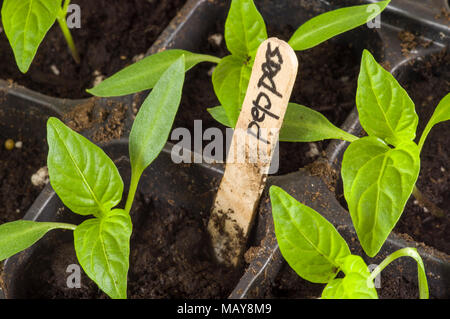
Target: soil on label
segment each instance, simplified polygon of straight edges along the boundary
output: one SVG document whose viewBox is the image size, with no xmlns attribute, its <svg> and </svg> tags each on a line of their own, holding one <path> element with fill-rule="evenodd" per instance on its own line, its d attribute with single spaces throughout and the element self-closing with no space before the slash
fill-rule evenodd
<svg viewBox="0 0 450 319">
<path fill-rule="evenodd" d="M 5 140 L 12 137 L 5 137 L 0 135 L 0 224 L 16 220 L 21 219 L 32 204 L 44 186 L 34 186 L 31 181 L 31 177 L 42 167 L 46 165 L 46 157 L 47 153 L 45 143 L 32 138 L 25 138 L 20 136 L 14 137 L 15 142 L 22 141 L 22 147 L 8 150 L 4 147 Z"/>
<path fill-rule="evenodd" d="M 151 198 L 138 194 L 131 214 L 134 227 L 131 240 L 130 267 L 128 275 L 128 298 L 226 298 L 237 283 L 242 273 L 242 269 L 230 269 L 218 264 L 214 260 L 208 234 L 206 230 L 207 217 L 195 212 L 190 213 L 157 198 Z M 67 288 L 67 278 L 70 274 L 65 271 L 70 264 L 78 264 L 73 246 L 73 237 L 54 233 L 46 236 L 53 236 L 51 240 L 51 250 L 47 247 L 36 250 L 36 256 L 30 259 L 36 262 L 25 266 L 31 270 L 23 272 L 28 276 L 23 298 L 108 298 L 82 271 L 81 289 Z M 47 250 L 45 255 L 41 249 Z"/>
<path fill-rule="evenodd" d="M 81 27 L 70 30 L 81 57 L 81 64 L 77 65 L 70 54 L 67 44 L 57 23 L 52 27 L 39 48 L 36 56 L 27 74 L 22 74 L 18 69 L 9 43 L 4 32 L 0 32 L 0 79 L 11 79 L 23 86 L 51 96 L 67 98 L 79 98 L 91 96 L 85 90 L 92 87 L 95 80 L 104 77 L 108 77 L 130 64 L 149 49 L 152 44 L 187 0 L 160 1 L 130 0 L 111 1 L 105 0 L 73 0 L 71 4 L 79 4 L 81 13 Z"/>
<path fill-rule="evenodd" d="M 328 41 L 316 47 L 302 52 L 297 52 L 299 63 L 299 71 L 290 101 L 310 107 L 322 113 L 335 125 L 341 125 L 354 105 L 361 54 L 356 53 L 351 44 L 338 41 Z M 197 66 L 186 74 L 186 80 L 179 112 L 175 120 L 174 127 L 183 127 L 189 129 L 193 137 L 194 127 L 194 120 L 201 119 L 203 131 L 211 127 L 219 127 L 224 135 L 225 127 L 215 121 L 207 111 L 207 108 L 221 105 L 214 93 L 211 76 L 214 65 L 205 63 Z M 328 143 L 324 142 L 312 143 L 315 144 L 280 142 L 280 168 L 277 174 L 285 174 L 296 170 L 312 162 L 320 156 Z M 223 22 L 218 22 L 215 30 L 210 33 L 208 37 L 198 51 L 203 53 L 223 57 L 229 54 L 223 39 L 219 45 L 213 40 L 217 34 L 223 35 Z M 269 36 L 275 36 L 286 40 L 296 30 L 288 28 L 282 31 L 273 30 L 269 27 L 268 32 Z M 203 147 L 210 142 L 203 141 Z M 177 139 L 171 142 L 178 143 Z"/>
<path fill-rule="evenodd" d="M 427 210 L 414 203 L 415 199 L 411 197 L 407 204 L 403 214 L 394 230 L 398 233 L 407 233 L 416 241 L 424 243 L 450 255 L 450 199 L 449 195 L 450 175 L 450 152 L 450 121 L 436 125 L 429 134 L 421 153 L 421 169 L 417 184 L 421 192 L 431 201 L 444 211 L 445 216 L 440 218 L 433 215 Z M 411 72 L 404 75 L 400 74 L 399 81 L 405 88 L 416 106 L 416 111 L 419 117 L 418 139 L 420 137 L 424 128 L 441 99 L 450 92 L 450 52 L 444 50 L 422 61 L 416 61 L 411 67 Z"/>
</svg>

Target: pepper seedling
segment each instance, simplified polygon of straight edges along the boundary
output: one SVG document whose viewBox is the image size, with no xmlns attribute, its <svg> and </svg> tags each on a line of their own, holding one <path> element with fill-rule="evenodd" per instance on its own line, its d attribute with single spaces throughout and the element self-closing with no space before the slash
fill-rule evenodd
<svg viewBox="0 0 450 319">
<path fill-rule="evenodd" d="M 429 295 L 428 286 L 424 265 L 422 259 L 415 248 L 408 247 L 399 250 L 386 257 L 371 273 L 361 256 L 351 254 L 349 247 L 333 225 L 317 212 L 311 208 L 300 203 L 282 189 L 273 185 L 270 189 L 270 196 L 276 236 L 281 253 L 289 265 L 300 277 L 311 282 L 327 284 L 320 296 L 324 299 L 377 299 L 378 295 L 373 282 L 380 272 L 395 259 L 406 256 L 413 258 L 417 263 L 420 299 L 428 299 Z M 341 271 L 345 274 L 343 278 L 336 278 Z"/>
<path fill-rule="evenodd" d="M 67 25 L 66 16 L 70 4 L 70 0 L 59 0 L 4 0 L 1 12 L 3 27 L 14 53 L 17 65 L 22 73 L 26 73 L 30 66 L 42 41 L 49 30 L 57 20 L 73 57 L 77 64 L 81 61 L 69 29 Z"/>
<path fill-rule="evenodd" d="M 131 181 L 125 208 L 116 208 L 122 198 L 124 185 L 117 168 L 113 162 L 101 149 L 79 134 L 73 131 L 56 118 L 50 118 L 47 123 L 47 137 L 49 145 L 48 168 L 51 185 L 62 201 L 72 212 L 86 216 L 94 216 L 78 225 L 21 220 L 0 225 L 0 261 L 5 259 L 31 246 L 49 231 L 55 229 L 68 229 L 74 231 L 74 245 L 78 260 L 85 272 L 99 287 L 103 291 L 112 298 L 126 298 L 127 282 L 127 274 L 129 266 L 130 238 L 132 231 L 130 212 L 140 178 L 145 168 L 149 166 L 162 150 L 168 138 L 170 130 L 180 103 L 185 71 L 184 56 L 181 56 L 166 70 L 142 105 L 133 124 L 129 139 L 129 148 L 131 167 Z"/>
<path fill-rule="evenodd" d="M 344 135 L 320 113 L 307 108 L 299 108 L 299 118 L 292 130 L 296 128 L 295 137 L 302 142 L 313 142 L 331 138 L 344 140 L 350 143 L 343 156 L 341 172 L 345 197 L 358 237 L 365 252 L 372 257 L 376 255 L 399 219 L 411 194 L 420 200 L 419 196 L 423 197 L 415 185 L 420 171 L 420 153 L 430 131 L 438 123 L 450 120 L 450 92 L 441 100 L 424 130 L 417 145 L 415 142 L 418 119 L 413 102 L 405 91 L 391 74 L 378 64 L 369 51 L 364 50 L 362 58 L 356 97 L 356 103 L 361 125 L 368 135 L 361 138 L 348 134 Z"/>
<path fill-rule="evenodd" d="M 212 77 L 213 87 L 221 106 L 207 109 L 212 117 L 225 126 L 234 128 L 240 113 L 248 85 L 257 49 L 268 37 L 264 20 L 252 0 L 233 0 L 225 24 L 225 32 L 224 36 L 227 47 L 231 54 L 223 58 L 193 53 L 182 50 L 167 50 L 147 57 L 136 63 L 125 68 L 88 91 L 92 95 L 104 97 L 126 95 L 150 89 L 171 62 L 182 54 L 186 54 L 186 72 L 200 62 L 211 62 L 217 64 Z M 296 51 L 306 50 L 338 35 L 362 25 L 373 19 L 384 10 L 391 0 L 387 0 L 372 4 L 347 7 L 327 12 L 310 19 L 299 27 L 288 41 L 289 45 Z M 288 107 L 286 115 L 280 135 L 280 141 L 299 141 L 295 131 L 298 127 L 296 122 L 304 113 L 300 110 L 305 107 L 292 103 Z M 333 128 L 332 136 L 339 134 L 350 138 L 344 131 Z"/>
</svg>

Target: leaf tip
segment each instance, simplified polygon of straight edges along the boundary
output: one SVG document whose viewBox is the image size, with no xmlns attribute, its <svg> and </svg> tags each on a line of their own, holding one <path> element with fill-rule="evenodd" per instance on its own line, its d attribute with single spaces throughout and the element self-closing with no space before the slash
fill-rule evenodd
<svg viewBox="0 0 450 319">
<path fill-rule="evenodd" d="M 272 196 L 277 196 L 282 190 L 281 188 L 275 185 L 272 185 L 269 190 L 270 198 L 274 197 Z"/>
<path fill-rule="evenodd" d="M 370 51 L 366 49 L 364 49 L 363 52 L 362 59 L 365 60 L 371 58 L 369 57 L 373 57 Z"/>
<path fill-rule="evenodd" d="M 388 5 L 391 1 L 392 0 L 384 0 L 386 1 L 382 1 L 378 3 L 381 4 L 381 7 L 383 11 Z"/>
<path fill-rule="evenodd" d="M 53 127 L 59 124 L 60 120 L 55 117 L 49 117 L 47 121 L 47 128 Z"/>
<path fill-rule="evenodd" d="M 29 64 L 27 65 L 18 64 L 18 67 L 21 73 L 26 74 L 28 71 L 30 66 Z"/>
</svg>

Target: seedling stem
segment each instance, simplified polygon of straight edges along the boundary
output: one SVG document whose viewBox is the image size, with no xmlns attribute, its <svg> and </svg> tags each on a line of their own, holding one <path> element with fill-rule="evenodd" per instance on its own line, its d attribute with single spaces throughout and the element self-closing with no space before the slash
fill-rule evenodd
<svg viewBox="0 0 450 319">
<path fill-rule="evenodd" d="M 71 34 L 66 21 L 67 10 L 70 3 L 70 0 L 65 0 L 64 4 L 57 18 L 57 20 L 71 52 L 73 58 L 77 64 L 79 64 L 81 60 L 75 45 Z"/>
</svg>

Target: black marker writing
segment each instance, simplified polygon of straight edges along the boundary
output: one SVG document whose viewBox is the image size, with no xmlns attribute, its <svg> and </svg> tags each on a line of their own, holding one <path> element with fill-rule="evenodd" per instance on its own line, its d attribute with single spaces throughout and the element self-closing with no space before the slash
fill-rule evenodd
<svg viewBox="0 0 450 319">
<path fill-rule="evenodd" d="M 277 46 L 273 51 L 269 41 L 267 47 L 265 56 L 266 60 L 261 66 L 263 74 L 258 82 L 258 88 L 265 88 L 271 93 L 282 99 L 282 95 L 277 91 L 276 84 L 274 80 L 275 76 L 280 72 L 283 61 L 281 54 Z M 269 142 L 261 137 L 260 125 L 258 125 L 266 119 L 266 115 L 279 120 L 279 116 L 269 111 L 272 107 L 272 103 L 269 95 L 262 91 L 261 90 L 253 102 L 253 106 L 251 110 L 252 120 L 248 126 L 248 134 L 249 134 L 266 143 L 269 144 Z M 251 129 L 256 127 L 256 133 Z"/>
</svg>

